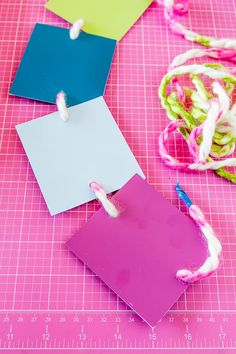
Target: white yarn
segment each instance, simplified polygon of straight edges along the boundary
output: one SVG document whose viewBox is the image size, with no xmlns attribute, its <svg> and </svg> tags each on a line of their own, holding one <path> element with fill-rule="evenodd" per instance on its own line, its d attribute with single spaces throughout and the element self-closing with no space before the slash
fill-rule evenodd
<svg viewBox="0 0 236 354">
<path fill-rule="evenodd" d="M 181 66 L 173 69 L 174 70 L 169 71 L 165 77 L 163 78 L 163 82 L 168 77 L 176 76 L 180 75 L 191 74 L 191 73 L 196 74 L 202 74 L 207 76 L 213 79 L 219 79 L 223 80 L 228 78 L 236 82 L 236 77 L 230 74 L 223 71 L 221 71 L 208 67 L 201 65 L 196 64 L 192 64 L 192 65 Z"/>
<path fill-rule="evenodd" d="M 83 28 L 83 27 L 85 23 L 84 19 L 78 19 L 72 26 L 70 29 L 70 37 L 73 41 L 74 40 L 78 38 L 82 28 Z"/>
<path fill-rule="evenodd" d="M 212 228 L 208 223 L 203 223 L 205 224 L 201 224 L 200 227 L 209 245 L 210 246 L 211 246 L 213 250 L 220 254 L 222 250 L 222 247 L 220 242 L 214 232 Z M 196 219 L 196 217 L 201 220 L 205 219 L 204 218 L 204 215 L 203 215 L 201 210 L 195 205 L 189 209 L 190 215 L 192 217 Z"/>
<path fill-rule="evenodd" d="M 235 167 L 236 165 L 236 158 L 230 158 L 218 161 L 208 162 L 203 165 L 204 164 L 199 164 L 193 163 L 195 164 L 190 164 L 189 167 L 190 169 L 195 170 L 204 171 L 209 169 L 216 170 L 220 168 L 228 166 L 229 167 Z"/>
<path fill-rule="evenodd" d="M 236 47 L 236 40 L 228 38 L 218 39 L 216 39 L 212 37 L 207 37 L 210 43 L 210 46 L 213 47 L 217 48 L 234 49 L 235 51 Z M 194 32 L 190 31 L 185 28 L 183 28 L 184 35 L 187 40 L 192 41 L 196 41 L 199 37 L 200 35 Z"/>
<path fill-rule="evenodd" d="M 186 29 L 183 25 L 183 32 L 185 39 L 189 40 L 190 41 L 195 41 L 199 38 L 199 34 L 190 30 Z"/>
<path fill-rule="evenodd" d="M 162 1 L 164 0 L 160 1 L 161 0 L 157 1 L 159 4 L 163 4 L 163 2 L 165 6 L 168 7 L 172 7 L 174 4 L 174 0 L 166 0 Z"/>
<path fill-rule="evenodd" d="M 99 186 L 99 188 L 94 189 L 93 187 L 92 189 L 96 196 L 98 200 L 99 200 L 103 207 L 106 211 L 111 217 L 116 218 L 119 216 L 119 212 L 113 203 L 108 199 L 107 195 L 103 189 Z M 91 184 L 90 185 L 91 187 Z"/>
<path fill-rule="evenodd" d="M 202 135 L 203 139 L 200 145 L 199 152 L 199 161 L 201 162 L 205 162 L 211 150 L 212 142 L 213 137 L 215 132 L 216 122 L 220 109 L 219 104 L 217 100 L 213 99 L 211 102 L 210 106 L 208 111 L 207 118 L 204 123 Z"/>
<path fill-rule="evenodd" d="M 212 144 L 213 137 L 215 133 L 215 131 L 219 132 L 217 124 L 221 123 L 222 118 L 226 124 L 228 116 L 230 112 L 230 99 L 225 90 L 220 84 L 219 82 L 215 81 L 212 83 L 213 91 L 218 97 L 211 100 L 207 115 L 207 118 L 204 123 L 202 137 L 203 137 L 202 142 L 199 149 L 199 158 L 200 162 L 205 162 L 207 157 L 210 153 Z M 232 127 L 227 126 L 228 133 L 232 133 Z M 224 143 L 223 138 L 221 143 Z M 226 144 L 228 138 L 226 137 Z M 233 148 L 233 143 L 232 146 Z M 232 152 L 232 147 L 231 150 Z"/>
<path fill-rule="evenodd" d="M 221 39 L 217 39 L 211 38 L 211 47 L 222 48 L 232 49 L 236 50 L 236 40 L 227 38 Z"/>
<path fill-rule="evenodd" d="M 212 83 L 213 91 L 218 97 L 219 105 L 222 112 L 220 120 L 220 122 L 224 117 L 229 111 L 230 107 L 230 99 L 222 85 L 219 82 L 215 81 Z"/>
<path fill-rule="evenodd" d="M 56 103 L 61 119 L 66 122 L 69 118 L 69 114 L 68 109 L 66 105 L 66 97 L 64 92 L 62 91 L 59 93 L 58 94 L 56 99 Z"/>
<path fill-rule="evenodd" d="M 190 216 L 196 221 L 200 228 L 203 235 L 204 235 L 208 245 L 208 249 L 209 255 L 205 261 L 198 270 L 192 271 L 185 269 L 180 270 L 176 273 L 177 277 L 178 277 L 185 281 L 193 281 L 198 280 L 193 277 L 199 278 L 197 277 L 202 278 L 202 275 L 207 276 L 217 269 L 219 264 L 219 256 L 222 250 L 221 244 L 214 232 L 212 228 L 206 221 L 200 209 L 196 205 L 192 205 L 189 209 Z"/>
<path fill-rule="evenodd" d="M 236 41 L 235 39 L 225 38 L 219 39 L 212 37 L 208 37 L 202 36 L 199 34 L 195 32 L 189 30 L 184 26 L 176 21 L 175 22 L 175 27 L 181 29 L 182 34 L 187 40 L 192 41 L 197 41 L 202 37 L 209 41 L 210 43 L 210 47 L 223 48 L 232 49 L 236 49 Z M 158 4 L 164 5 L 164 7 L 168 9 L 173 8 L 176 6 L 174 2 L 174 0 L 156 0 Z"/>
<path fill-rule="evenodd" d="M 203 91 L 199 90 L 198 89 L 197 85 L 194 86 L 197 88 L 197 92 L 195 91 L 193 92 L 191 96 L 192 100 L 197 106 L 202 108 L 203 110 L 207 110 L 209 107 L 209 99 Z M 194 84 L 194 79 L 192 79 L 192 80 Z"/>
<path fill-rule="evenodd" d="M 208 56 L 213 58 L 217 58 L 217 53 L 214 52 L 210 52 L 203 49 L 193 49 L 186 51 L 186 52 L 175 57 L 170 66 L 170 68 L 173 68 L 182 65 L 189 60 L 196 58 L 205 57 L 203 56 Z"/>
</svg>

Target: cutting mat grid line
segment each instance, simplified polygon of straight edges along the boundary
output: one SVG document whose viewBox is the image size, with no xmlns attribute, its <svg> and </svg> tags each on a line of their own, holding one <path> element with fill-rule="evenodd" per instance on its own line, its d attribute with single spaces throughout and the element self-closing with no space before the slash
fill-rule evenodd
<svg viewBox="0 0 236 354">
<path fill-rule="evenodd" d="M 0 310 L 5 311 L 111 311 L 130 311 L 123 303 L 83 265 L 71 255 L 64 245 L 65 241 L 84 224 L 99 206 L 97 202 L 93 202 L 54 217 L 50 216 L 40 191 L 15 130 L 15 125 L 55 111 L 55 106 L 10 96 L 8 92 L 32 30 L 36 22 L 58 25 L 69 28 L 67 23 L 43 8 L 45 0 L 16 0 L 10 2 L 0 1 L 0 71 L 0 139 L 1 143 L 0 166 Z M 156 95 L 157 87 L 167 68 L 174 56 L 193 46 L 171 33 L 167 28 L 163 18 L 163 11 L 157 4 L 153 4 L 122 41 L 118 44 L 105 96 L 106 101 L 126 139 L 144 171 L 149 182 L 171 202 L 185 212 L 184 206 L 178 202 L 173 186 L 178 181 L 183 185 L 192 198 L 204 211 L 223 243 L 223 257 L 221 267 L 215 275 L 190 287 L 174 306 L 172 311 L 223 311 L 236 312 L 236 251 L 235 222 L 236 187 L 209 173 L 184 174 L 169 170 L 159 159 L 157 141 L 158 135 L 168 121 Z M 221 37 L 233 37 L 236 33 L 236 7 L 235 0 L 191 1 L 190 15 L 180 20 L 195 31 Z M 184 157 L 185 143 L 175 135 L 169 145 L 170 151 Z"/>
</svg>

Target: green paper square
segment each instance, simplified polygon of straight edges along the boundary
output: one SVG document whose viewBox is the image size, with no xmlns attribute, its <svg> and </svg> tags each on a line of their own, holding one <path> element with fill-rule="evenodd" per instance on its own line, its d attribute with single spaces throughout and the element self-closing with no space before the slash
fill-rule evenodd
<svg viewBox="0 0 236 354">
<path fill-rule="evenodd" d="M 152 2 L 154 0 L 50 0 L 45 6 L 50 10 L 71 23 L 73 23 L 80 18 L 84 18 L 85 22 L 84 31 L 90 33 L 114 39 L 119 40 L 124 36 L 143 13 Z"/>
</svg>

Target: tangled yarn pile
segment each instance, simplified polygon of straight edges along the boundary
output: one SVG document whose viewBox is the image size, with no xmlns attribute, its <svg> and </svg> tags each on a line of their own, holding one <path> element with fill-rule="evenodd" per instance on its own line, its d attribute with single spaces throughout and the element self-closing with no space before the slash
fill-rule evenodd
<svg viewBox="0 0 236 354">
<path fill-rule="evenodd" d="M 186 171 L 193 170 L 205 170 L 212 169 L 219 175 L 236 184 L 236 174 L 228 172 L 225 167 L 236 166 L 236 158 L 230 157 L 235 151 L 236 133 L 236 101 L 234 96 L 236 83 L 236 76 L 221 64 L 198 64 L 184 65 L 188 60 L 205 56 L 227 60 L 236 64 L 236 40 L 230 39 L 217 39 L 200 35 L 187 29 L 175 20 L 175 13 L 182 14 L 188 10 L 188 0 L 183 0 L 177 3 L 172 0 L 165 0 L 161 2 L 165 9 L 165 17 L 171 29 L 188 40 L 209 47 L 208 49 L 193 49 L 176 57 L 170 66 L 168 72 L 162 80 L 159 90 L 161 103 L 171 121 L 160 136 L 159 143 L 161 156 L 167 165 L 172 168 Z M 170 134 L 178 129 L 186 141 L 193 161 L 189 163 L 181 162 L 167 152 L 166 144 Z M 192 87 L 184 88 L 180 83 L 179 78 L 186 75 L 191 79 Z M 171 83 L 174 88 L 169 94 L 168 90 Z M 208 81 L 206 85 L 205 81 L 206 77 Z"/>
</svg>

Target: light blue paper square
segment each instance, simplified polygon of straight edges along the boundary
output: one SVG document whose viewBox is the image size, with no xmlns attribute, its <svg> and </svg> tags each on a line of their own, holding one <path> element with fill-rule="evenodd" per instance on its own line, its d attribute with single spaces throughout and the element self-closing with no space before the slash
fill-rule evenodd
<svg viewBox="0 0 236 354">
<path fill-rule="evenodd" d="M 53 113 L 40 118 L 15 126 L 40 187 L 51 215 L 54 215 L 95 199 L 94 194 L 90 191 L 89 183 L 95 181 L 101 184 L 108 193 L 118 190 L 136 173 L 143 177 L 143 173 L 110 112 L 103 98 L 103 96 L 69 108 L 69 121 L 65 122 L 61 119 L 58 112 Z"/>
</svg>

